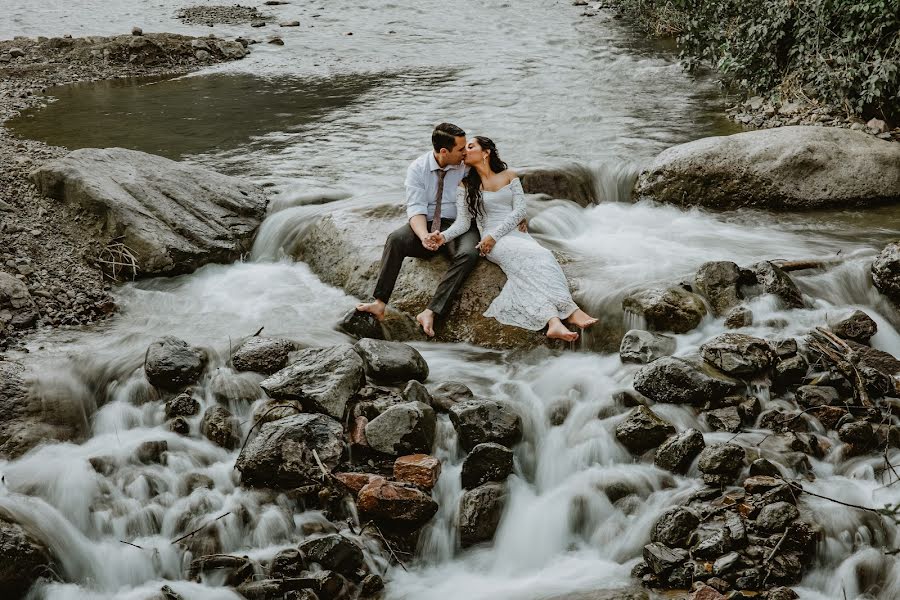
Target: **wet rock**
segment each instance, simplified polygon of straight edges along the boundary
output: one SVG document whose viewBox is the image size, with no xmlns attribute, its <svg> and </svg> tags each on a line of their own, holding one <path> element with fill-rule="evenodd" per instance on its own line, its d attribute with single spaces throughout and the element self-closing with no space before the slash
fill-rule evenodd
<svg viewBox="0 0 900 600">
<path fill-rule="evenodd" d="M 468 387 L 461 383 L 455 382 L 443 382 L 431 390 L 432 400 L 432 406 L 439 412 L 448 412 L 454 404 L 475 398 L 474 394 Z"/>
<path fill-rule="evenodd" d="M 401 397 L 407 402 L 420 402 L 425 404 L 431 406 L 433 402 L 433 397 L 426 387 L 418 381 L 411 379 L 401 393 Z"/>
<path fill-rule="evenodd" d="M 524 191 L 528 194 L 545 194 L 555 199 L 565 199 L 573 201 L 583 207 L 587 207 L 597 203 L 597 187 L 595 175 L 591 170 L 580 164 L 569 165 L 543 168 L 539 167 L 524 168 L 516 170 L 521 180 Z"/>
<path fill-rule="evenodd" d="M 38 317 L 38 309 L 29 292 L 26 284 L 10 274 L 0 271 L 0 337 L 1 339 L 5 328 L 16 329 L 24 329 L 32 326 Z"/>
<path fill-rule="evenodd" d="M 732 541 L 730 533 L 730 529 L 723 524 L 715 523 L 706 523 L 698 529 L 692 537 L 693 544 L 691 548 L 691 555 L 696 558 L 712 560 L 728 552 L 732 547 Z"/>
<path fill-rule="evenodd" d="M 704 482 L 713 483 L 719 483 L 727 481 L 733 481 L 737 476 L 743 466 L 745 452 L 743 448 L 735 444 L 727 443 L 709 445 L 700 453 L 698 466 L 703 475 Z"/>
<path fill-rule="evenodd" d="M 238 419 L 233 416 L 228 410 L 221 406 L 216 405 L 208 408 L 204 413 L 200 426 L 201 433 L 209 440 L 225 449 L 232 450 L 238 447 L 241 441 L 240 426 Z"/>
<path fill-rule="evenodd" d="M 792 338 L 783 338 L 781 339 L 772 339 L 768 340 L 768 344 L 777 357 L 782 360 L 793 356 L 798 353 L 799 349 L 796 339 Z"/>
<path fill-rule="evenodd" d="M 360 585 L 360 589 L 363 597 L 371 597 L 384 589 L 385 585 L 382 577 L 373 573 L 364 577 Z"/>
<path fill-rule="evenodd" d="M 249 371 L 261 373 L 267 375 L 271 375 L 287 366 L 290 353 L 297 349 L 297 345 L 292 341 L 284 338 L 262 337 L 252 337 L 244 341 L 232 355 L 231 359 L 235 369 L 239 371 Z"/>
<path fill-rule="evenodd" d="M 643 553 L 643 558 L 652 571 L 657 575 L 662 575 L 668 573 L 676 567 L 686 562 L 689 556 L 686 550 L 678 548 L 670 548 L 660 543 L 654 542 L 644 546 Z"/>
<path fill-rule="evenodd" d="M 412 484 L 427 490 L 433 489 L 441 473 L 441 462 L 433 456 L 422 454 L 400 456 L 394 463 L 393 473 L 395 480 Z"/>
<path fill-rule="evenodd" d="M 777 384 L 783 387 L 796 384 L 802 381 L 808 370 L 809 366 L 807 360 L 801 355 L 798 354 L 781 360 L 776 363 L 774 377 Z"/>
<path fill-rule="evenodd" d="M 725 431 L 735 433 L 741 429 L 742 419 L 737 407 L 731 406 L 707 411 L 703 413 L 710 428 L 716 431 Z"/>
<path fill-rule="evenodd" d="M 336 467 L 344 451 L 343 428 L 340 423 L 324 415 L 303 413 L 263 425 L 256 436 L 247 444 L 237 459 L 236 467 L 241 473 L 241 483 L 253 487 L 290 488 L 319 481 L 321 477 L 321 471 L 313 455 L 314 449 L 325 467 L 330 471 Z"/>
<path fill-rule="evenodd" d="M 896 303 L 900 301 L 900 242 L 892 242 L 885 247 L 872 263 L 871 270 L 875 287 L 883 294 Z"/>
<path fill-rule="evenodd" d="M 254 573 L 254 563 L 245 556 L 237 556 L 225 554 L 213 554 L 200 557 L 191 561 L 187 578 L 198 582 L 200 575 L 215 573 L 224 580 L 224 584 L 230 586 L 236 586 L 252 578 Z"/>
<path fill-rule="evenodd" d="M 191 347 L 187 342 L 171 336 L 166 336 L 157 340 L 150 345 L 145 356 L 144 368 L 148 381 L 157 388 L 173 391 L 177 391 L 197 380 L 202 372 L 206 361 L 205 353 L 201 350 Z"/>
<path fill-rule="evenodd" d="M 366 338 L 359 341 L 355 347 L 365 363 L 366 374 L 375 382 L 381 384 L 387 384 L 405 382 L 411 380 L 424 381 L 428 375 L 428 366 L 421 354 L 414 348 L 404 343 L 370 339 Z"/>
<path fill-rule="evenodd" d="M 737 264 L 727 261 L 713 261 L 702 264 L 694 278 L 694 289 L 701 295 L 706 298 L 712 308 L 714 316 L 722 316 L 741 303 L 742 297 L 738 288 L 741 278 L 741 271 Z"/>
<path fill-rule="evenodd" d="M 741 548 L 746 545 L 747 539 L 747 530 L 746 525 L 741 515 L 731 511 L 725 513 L 725 520 L 724 525 L 732 541 L 734 547 Z"/>
<path fill-rule="evenodd" d="M 370 313 L 366 312 L 362 312 L 352 308 L 343 316 L 337 326 L 339 330 L 358 339 L 368 338 L 370 339 L 383 340 L 386 336 L 381 322 Z"/>
<path fill-rule="evenodd" d="M 676 351 L 676 339 L 670 336 L 641 330 L 631 330 L 626 333 L 621 342 L 619 352 L 622 362 L 649 363 L 664 356 L 670 356 Z"/>
<path fill-rule="evenodd" d="M 487 483 L 465 492 L 460 501 L 458 527 L 460 542 L 463 548 L 492 539 L 499 524 L 505 504 L 505 490 L 503 484 L 497 483 Z"/>
<path fill-rule="evenodd" d="M 385 454 L 398 455 L 409 453 L 429 453 L 433 446 L 435 437 L 436 417 L 433 409 L 426 404 L 419 402 L 410 402 L 391 406 L 365 425 L 366 440 L 370 448 Z"/>
<path fill-rule="evenodd" d="M 641 406 L 636 408 L 622 421 L 616 426 L 615 433 L 617 440 L 625 446 L 630 451 L 635 454 L 639 454 L 656 447 L 676 432 L 675 427 L 657 415 L 647 407 Z"/>
<path fill-rule="evenodd" d="M 724 333 L 703 344 L 700 349 L 703 358 L 723 372 L 732 376 L 754 376 L 768 369 L 771 364 L 771 354 L 768 344 L 763 339 L 737 333 Z"/>
<path fill-rule="evenodd" d="M 281 27 L 296 27 L 300 25 L 299 21 L 293 20 L 295 21 L 288 21 L 280 22 L 279 25 Z"/>
<path fill-rule="evenodd" d="M 141 443 L 137 448 L 135 452 L 135 459 L 144 464 L 155 463 L 163 463 L 168 448 L 168 443 L 164 440 L 159 441 L 149 441 Z"/>
<path fill-rule="evenodd" d="M 168 426 L 169 430 L 180 435 L 188 435 L 190 431 L 190 426 L 185 417 L 176 417 L 168 422 Z"/>
<path fill-rule="evenodd" d="M 753 313 L 747 307 L 739 306 L 730 310 L 726 315 L 724 322 L 724 326 L 729 329 L 738 329 L 751 326 L 753 323 Z"/>
<path fill-rule="evenodd" d="M 660 445 L 655 454 L 655 464 L 660 467 L 676 473 L 683 473 L 687 471 L 695 457 L 704 449 L 705 444 L 702 433 L 695 429 L 689 429 L 669 438 Z"/>
<path fill-rule="evenodd" d="M 831 386 L 809 385 L 805 385 L 798 388 L 795 393 L 795 397 L 799 405 L 804 408 L 808 408 L 833 405 L 840 402 L 840 395 L 837 389 Z"/>
<path fill-rule="evenodd" d="M 780 533 L 784 531 L 790 523 L 799 518 L 799 512 L 793 504 L 786 502 L 777 502 L 763 507 L 756 518 L 756 528 L 764 532 L 773 533 Z"/>
<path fill-rule="evenodd" d="M 726 596 L 725 596 L 717 590 L 709 585 L 702 585 L 691 595 L 690 600 L 726 600 Z"/>
<path fill-rule="evenodd" d="M 0 515 L 0 555 L 3 559 L 0 563 L 0 598 L 23 598 L 35 582 L 43 576 L 51 574 L 52 559 L 48 547 L 20 524 L 5 516 Z"/>
<path fill-rule="evenodd" d="M 502 482 L 510 475 L 513 469 L 513 453 L 509 448 L 495 443 L 483 443 L 475 446 L 464 460 L 461 473 L 462 485 L 464 489 L 473 489 L 483 484 L 491 481 Z"/>
<path fill-rule="evenodd" d="M 805 306 L 801 293 L 789 275 L 772 262 L 763 261 L 750 266 L 754 273 L 764 293 L 776 295 L 786 308 L 801 308 Z"/>
<path fill-rule="evenodd" d="M 350 345 L 345 344 L 327 348 L 311 348 L 300 351 L 297 355 L 294 362 L 259 384 L 275 400 L 298 400 L 313 410 L 327 414 L 338 419 L 343 419 L 348 401 L 358 392 L 365 382 L 365 367 L 363 361 Z"/>
<path fill-rule="evenodd" d="M 355 572 L 363 566 L 364 558 L 361 548 L 354 542 L 338 534 L 332 534 L 303 542 L 298 548 L 308 563 L 316 563 L 325 569 L 334 571 L 348 577 L 354 576 Z"/>
<path fill-rule="evenodd" d="M 277 553 L 271 562 L 268 573 L 270 578 L 277 579 L 296 577 L 300 577 L 308 566 L 303 554 L 297 548 L 288 548 Z"/>
<path fill-rule="evenodd" d="M 709 137 L 672 147 L 662 152 L 639 178 L 634 193 L 637 198 L 648 198 L 680 206 L 701 205 L 718 210 L 742 207 L 751 207 L 790 211 L 830 207 L 873 206 L 896 201 L 900 195 L 900 174 L 895 166 L 900 163 L 900 148 L 863 133 L 832 127 L 811 127 L 798 125 L 752 131 L 726 136 Z"/>
<path fill-rule="evenodd" d="M 872 336 L 877 332 L 877 325 L 874 320 L 861 310 L 855 310 L 851 315 L 836 322 L 831 325 L 831 329 L 835 334 L 844 339 L 852 340 L 859 343 L 867 344 Z"/>
<path fill-rule="evenodd" d="M 407 524 L 414 526 L 420 526 L 432 518 L 437 511 L 437 503 L 427 494 L 415 487 L 385 480 L 380 478 L 372 481 L 366 485 L 360 490 L 357 501 L 358 510 L 367 518 Z"/>
<path fill-rule="evenodd" d="M 135 259 L 139 276 L 172 275 L 191 272 L 204 264 L 214 262 L 231 263 L 249 251 L 257 228 L 265 216 L 267 200 L 263 190 L 244 179 L 222 175 L 203 167 L 123 148 L 87 149 L 74 150 L 64 157 L 44 162 L 29 176 L 43 194 L 87 211 L 103 243 L 118 238 L 130 249 Z M 240 44 L 233 44 L 244 55 Z M 147 39 L 134 36 L 132 40 Z"/>
<path fill-rule="evenodd" d="M 283 582 L 279 580 L 260 580 L 258 581 L 252 581 L 243 583 L 237 586 L 236 590 L 243 599 L 250 600 L 274 600 L 283 596 Z"/>
<path fill-rule="evenodd" d="M 768 600 L 797 600 L 800 596 L 793 590 L 786 587 L 777 587 L 770 590 L 769 593 Z"/>
<path fill-rule="evenodd" d="M 860 420 L 847 423 L 841 426 L 838 431 L 839 438 L 846 443 L 850 444 L 860 450 L 866 450 L 875 447 L 876 438 L 874 429 L 868 421 Z"/>
<path fill-rule="evenodd" d="M 681 506 L 675 506 L 664 512 L 659 518 L 651 531 L 651 542 L 658 542 L 670 547 L 685 547 L 690 536 L 700 523 L 700 519 L 698 515 L 693 509 Z"/>
<path fill-rule="evenodd" d="M 694 361 L 673 357 L 664 357 L 640 369 L 634 377 L 634 389 L 656 402 L 684 404 L 699 404 L 723 398 L 738 389 L 738 383 L 730 378 Z"/>
<path fill-rule="evenodd" d="M 183 417 L 196 415 L 199 411 L 200 407 L 199 402 L 193 398 L 191 394 L 187 393 L 183 393 L 166 402 L 165 407 L 165 413 L 167 420 L 179 416 Z"/>
<path fill-rule="evenodd" d="M 706 308 L 700 297 L 679 287 L 674 287 L 666 289 L 658 288 L 639 291 L 623 299 L 623 309 L 627 311 L 643 317 L 649 329 L 653 331 L 670 331 L 676 333 L 684 333 L 697 327 L 706 314 Z"/>
<path fill-rule="evenodd" d="M 749 469 L 750 476 L 760 476 L 781 477 L 782 473 L 774 463 L 763 457 L 752 462 Z"/>
<path fill-rule="evenodd" d="M 808 431 L 808 426 L 807 421 L 803 418 L 803 414 L 799 412 L 788 412 L 777 409 L 773 409 L 762 414 L 759 420 L 759 427 L 766 429 L 770 429 L 774 432 L 778 433 L 796 431 Z"/>
<path fill-rule="evenodd" d="M 505 404 L 498 401 L 472 399 L 454 404 L 449 411 L 450 419 L 457 433 L 461 447 L 467 451 L 473 450 L 476 445 L 488 442 L 494 442 L 509 447 L 518 442 L 522 435 L 522 421 L 518 414 Z"/>
</svg>

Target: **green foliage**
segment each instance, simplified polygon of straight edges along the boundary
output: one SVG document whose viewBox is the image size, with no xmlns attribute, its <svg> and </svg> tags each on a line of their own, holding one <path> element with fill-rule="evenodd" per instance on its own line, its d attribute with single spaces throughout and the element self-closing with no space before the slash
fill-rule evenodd
<svg viewBox="0 0 900 600">
<path fill-rule="evenodd" d="M 692 69 L 705 62 L 716 66 L 728 82 L 750 93 L 779 97 L 785 100 L 808 97 L 843 107 L 849 113 L 900 116 L 900 0 L 621 0 L 621 4 L 645 20 L 664 17 L 670 20 L 670 26 L 655 24 L 654 31 L 674 31 L 687 67 Z"/>
</svg>

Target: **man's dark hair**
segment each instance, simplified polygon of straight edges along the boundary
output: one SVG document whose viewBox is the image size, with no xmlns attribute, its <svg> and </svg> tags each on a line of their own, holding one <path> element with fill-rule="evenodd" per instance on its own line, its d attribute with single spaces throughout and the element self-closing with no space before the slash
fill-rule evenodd
<svg viewBox="0 0 900 600">
<path fill-rule="evenodd" d="M 432 143 L 435 152 L 439 152 L 442 148 L 452 152 L 455 145 L 456 138 L 461 136 L 465 137 L 465 131 L 455 125 L 448 123 L 441 123 L 434 128 L 432 135 Z"/>
</svg>

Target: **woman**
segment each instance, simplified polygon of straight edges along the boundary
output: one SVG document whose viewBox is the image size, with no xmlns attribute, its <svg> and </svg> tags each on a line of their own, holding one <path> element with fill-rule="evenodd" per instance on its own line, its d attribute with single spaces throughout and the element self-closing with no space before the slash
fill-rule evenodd
<svg viewBox="0 0 900 600">
<path fill-rule="evenodd" d="M 481 255 L 500 266 L 507 277 L 507 283 L 484 314 L 504 324 L 537 331 L 546 326 L 548 338 L 570 341 L 578 340 L 579 334 L 568 329 L 562 321 L 583 329 L 598 321 L 580 309 L 572 299 L 565 276 L 553 254 L 528 234 L 517 229 L 518 224 L 526 217 L 526 202 L 521 182 L 500 158 L 493 140 L 482 136 L 477 136 L 467 143 L 465 164 L 470 168 L 457 193 L 457 218 L 451 227 L 441 233 L 433 234 L 435 242 L 443 244 L 467 232 L 474 217 L 483 237 L 478 245 Z"/>
</svg>

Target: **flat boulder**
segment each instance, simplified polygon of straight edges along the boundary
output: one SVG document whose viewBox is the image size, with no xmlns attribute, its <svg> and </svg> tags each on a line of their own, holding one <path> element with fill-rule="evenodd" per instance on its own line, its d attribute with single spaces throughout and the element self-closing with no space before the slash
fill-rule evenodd
<svg viewBox="0 0 900 600">
<path fill-rule="evenodd" d="M 738 333 L 725 333 L 717 336 L 703 344 L 700 349 L 701 357 L 721 371 L 729 375 L 738 377 L 745 376 L 754 376 L 764 372 L 771 366 L 773 354 L 766 341 L 760 338 Z"/>
<path fill-rule="evenodd" d="M 506 496 L 503 484 L 497 483 L 487 483 L 465 492 L 460 500 L 458 522 L 458 530 L 461 547 L 466 547 L 479 543 L 489 541 L 493 538 L 500 521 L 505 504 Z"/>
<path fill-rule="evenodd" d="M 191 272 L 208 263 L 231 263 L 249 251 L 257 229 L 265 216 L 267 200 L 263 190 L 245 179 L 227 176 L 203 167 L 137 151 L 120 148 L 74 150 L 63 157 L 47 161 L 29 175 L 43 195 L 80 207 L 91 216 L 85 224 L 102 245 L 121 242 L 133 256 L 138 276 L 172 275 Z"/>
<path fill-rule="evenodd" d="M 707 313 L 705 305 L 699 296 L 680 287 L 655 288 L 638 291 L 624 298 L 622 305 L 624 310 L 642 317 L 645 321 L 648 329 L 652 331 L 668 331 L 676 333 L 684 333 L 697 327 Z"/>
<path fill-rule="evenodd" d="M 170 336 L 165 336 L 153 342 L 149 347 L 145 355 L 144 368 L 147 379 L 153 386 L 170 391 L 177 391 L 198 380 L 204 368 L 206 361 L 206 354 L 201 350 L 190 346 L 186 341 Z"/>
<path fill-rule="evenodd" d="M 395 456 L 413 453 L 430 453 L 435 442 L 436 416 L 434 410 L 426 404 L 419 402 L 406 402 L 392 405 L 365 425 L 365 437 L 369 447 L 381 453 Z"/>
<path fill-rule="evenodd" d="M 269 375 L 273 374 L 287 366 L 289 359 L 290 353 L 297 349 L 297 343 L 287 339 L 274 337 L 251 337 L 242 343 L 232 354 L 231 359 L 234 368 L 239 371 L 250 371 Z"/>
<path fill-rule="evenodd" d="M 634 389 L 654 401 L 681 404 L 700 404 L 721 399 L 738 389 L 738 382 L 697 361 L 674 357 L 664 357 L 643 367 L 634 375 Z"/>
<path fill-rule="evenodd" d="M 470 399 L 453 405 L 449 411 L 450 419 L 457 433 L 461 447 L 467 451 L 472 451 L 479 443 L 494 442 L 508 447 L 518 442 L 522 435 L 522 421 L 520 416 L 504 403 L 493 400 Z"/>
<path fill-rule="evenodd" d="M 672 147 L 662 152 L 640 176 L 634 192 L 635 196 L 680 206 L 701 206 L 718 209 L 749 207 L 791 211 L 838 207 L 843 208 L 873 206 L 900 201 L 900 146 L 860 132 L 830 127 L 789 126 L 700 139 Z"/>
<path fill-rule="evenodd" d="M 428 378 L 429 369 L 426 362 L 418 350 L 405 343 L 365 338 L 356 343 L 355 348 L 364 361 L 366 374 L 375 382 L 381 384 L 393 384 L 407 382 L 411 380 L 422 381 Z"/>
<path fill-rule="evenodd" d="M 670 423 L 661 418 L 648 408 L 644 406 L 640 406 L 633 409 L 627 417 L 616 426 L 615 433 L 617 439 L 630 451 L 635 454 L 639 454 L 656 447 L 676 432 L 675 427 Z"/>
<path fill-rule="evenodd" d="M 276 400 L 298 400 L 310 409 L 327 414 L 338 419 L 343 419 L 348 401 L 365 385 L 365 364 L 351 344 L 343 344 L 332 347 L 306 349 L 299 352 L 292 363 L 260 383 L 260 387 Z"/>
<path fill-rule="evenodd" d="M 322 281 L 358 298 L 369 298 L 373 292 L 379 271 L 384 244 L 389 234 L 408 222 L 402 206 L 391 204 L 372 207 L 361 207 L 342 209 L 329 212 L 313 223 L 289 250 L 295 258 L 303 260 Z M 530 348 L 555 344 L 540 333 L 500 324 L 494 319 L 482 316 L 507 281 L 499 267 L 488 261 L 481 260 L 465 282 L 445 319 L 436 326 L 435 342 L 463 342 L 496 349 Z M 426 307 L 449 266 L 449 262 L 442 252 L 429 259 L 406 258 L 391 298 L 390 308 L 404 315 L 407 323 Z M 389 337 L 396 341 L 421 339 L 415 328 L 398 328 Z M 376 331 L 374 327 L 365 327 L 359 332 Z M 383 324 L 387 330 L 389 318 Z M 563 262 L 564 271 L 570 268 Z"/>
<path fill-rule="evenodd" d="M 339 422 L 322 414 L 303 413 L 267 423 L 261 427 L 258 434 L 247 444 L 238 457 L 236 467 L 241 473 L 241 484 L 253 487 L 292 488 L 321 480 L 321 471 L 313 452 L 315 451 L 323 465 L 331 472 L 338 464 L 345 449 L 343 438 L 343 428 Z"/>
<path fill-rule="evenodd" d="M 672 355 L 676 351 L 677 343 L 674 337 L 662 334 L 634 329 L 625 333 L 620 345 L 619 354 L 622 362 L 641 363 L 649 363 L 659 358 Z"/>
</svg>

